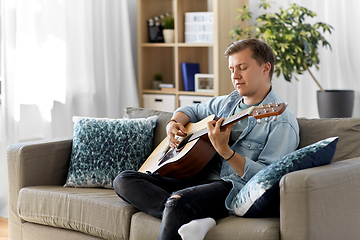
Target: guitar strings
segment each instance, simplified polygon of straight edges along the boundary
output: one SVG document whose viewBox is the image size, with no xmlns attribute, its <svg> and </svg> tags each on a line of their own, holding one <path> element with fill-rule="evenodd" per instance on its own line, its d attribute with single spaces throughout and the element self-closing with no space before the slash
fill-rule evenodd
<svg viewBox="0 0 360 240">
<path fill-rule="evenodd" d="M 279 105 L 279 103 L 274 103 L 276 104 L 269 104 L 257 106 L 253 106 L 236 114 L 225 119 L 222 125 L 223 126 L 228 124 L 235 120 L 240 119 L 251 114 L 254 110 L 254 109 L 268 107 L 268 108 L 273 107 L 278 107 Z M 196 131 L 195 131 L 189 139 L 188 142 L 189 142 L 202 136 L 206 134 L 208 131 L 207 127 L 206 127 Z"/>
</svg>

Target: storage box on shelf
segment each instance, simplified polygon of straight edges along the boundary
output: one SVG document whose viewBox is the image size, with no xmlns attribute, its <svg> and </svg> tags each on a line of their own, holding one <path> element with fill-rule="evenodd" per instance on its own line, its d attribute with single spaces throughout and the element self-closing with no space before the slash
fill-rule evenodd
<svg viewBox="0 0 360 240">
<path fill-rule="evenodd" d="M 171 94 L 143 94 L 143 107 L 146 108 L 150 109 L 166 111 L 171 112 L 175 111 L 175 95 Z"/>
<path fill-rule="evenodd" d="M 185 106 L 192 105 L 200 103 L 204 103 L 210 100 L 213 97 L 205 96 L 196 96 L 180 95 L 179 98 L 180 103 L 180 107 Z"/>
<path fill-rule="evenodd" d="M 248 0 L 209 0 L 188 0 L 138 0 L 138 17 L 137 21 L 138 27 L 138 84 L 140 103 L 144 107 L 143 94 L 167 95 L 172 94 L 174 98 L 175 109 L 180 106 L 180 95 L 195 96 L 206 96 L 211 97 L 228 94 L 233 90 L 227 61 L 223 54 L 230 41 L 228 34 L 236 22 L 237 8 L 241 8 L 247 4 Z M 172 13 L 175 21 L 175 43 L 149 43 L 148 37 L 147 20 L 152 17 L 167 12 Z M 213 88 L 213 92 L 206 92 L 184 91 L 183 80 L 181 70 L 181 62 L 195 63 L 199 63 L 201 73 L 214 75 Z M 188 43 L 186 40 L 186 34 L 197 29 L 197 31 L 204 30 L 203 33 L 213 32 L 213 39 L 211 42 L 199 43 Z M 163 83 L 170 83 L 175 85 L 175 88 L 169 91 L 154 90 L 152 86 L 152 76 L 156 73 L 161 73 L 163 77 Z M 186 16 L 193 16 L 200 13 L 203 13 L 209 17 L 201 24 L 197 25 L 186 20 Z"/>
</svg>

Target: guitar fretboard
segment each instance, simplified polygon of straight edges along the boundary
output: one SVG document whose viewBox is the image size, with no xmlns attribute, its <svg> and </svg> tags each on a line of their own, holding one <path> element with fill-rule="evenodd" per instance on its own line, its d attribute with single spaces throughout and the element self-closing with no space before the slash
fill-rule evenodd
<svg viewBox="0 0 360 240">
<path fill-rule="evenodd" d="M 245 117 L 249 115 L 250 115 L 250 113 L 254 110 L 255 106 L 248 108 L 236 114 L 225 119 L 223 124 L 221 125 L 224 126 L 228 124 L 234 122 L 232 121 L 240 120 Z"/>
</svg>

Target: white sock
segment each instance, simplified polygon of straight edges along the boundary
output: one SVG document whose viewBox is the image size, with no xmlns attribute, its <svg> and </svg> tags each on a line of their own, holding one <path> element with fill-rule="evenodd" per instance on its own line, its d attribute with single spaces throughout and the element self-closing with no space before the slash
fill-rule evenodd
<svg viewBox="0 0 360 240">
<path fill-rule="evenodd" d="M 179 228 L 178 232 L 182 238 L 182 240 L 203 240 L 205 237 L 207 233 L 212 227 L 216 226 L 216 221 L 212 218 L 202 218 L 204 219 L 200 219 L 194 220 L 188 223 L 183 225 Z"/>
</svg>

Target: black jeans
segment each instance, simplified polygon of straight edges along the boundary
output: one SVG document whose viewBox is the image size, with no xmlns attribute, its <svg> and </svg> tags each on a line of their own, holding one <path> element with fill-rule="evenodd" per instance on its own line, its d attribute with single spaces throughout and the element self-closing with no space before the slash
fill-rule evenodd
<svg viewBox="0 0 360 240">
<path fill-rule="evenodd" d="M 232 188 L 232 184 L 221 180 L 209 182 L 196 182 L 188 180 L 184 181 L 162 177 L 156 174 L 149 174 L 133 171 L 124 171 L 118 175 L 114 181 L 114 188 L 119 197 L 128 202 L 140 210 L 162 220 L 160 231 L 158 239 L 162 240 L 177 239 L 182 240 L 177 231 L 183 225 L 195 219 L 210 217 L 215 219 L 225 217 L 229 214 L 225 206 L 225 199 Z"/>
</svg>

